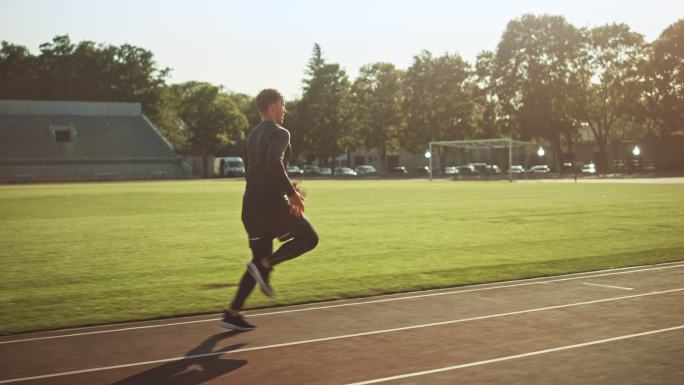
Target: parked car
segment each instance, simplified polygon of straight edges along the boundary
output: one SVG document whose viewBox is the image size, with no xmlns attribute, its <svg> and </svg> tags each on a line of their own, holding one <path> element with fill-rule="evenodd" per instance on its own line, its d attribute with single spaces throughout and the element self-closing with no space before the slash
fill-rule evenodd
<svg viewBox="0 0 684 385">
<path fill-rule="evenodd" d="M 656 171 L 655 165 L 651 162 L 644 162 L 643 166 L 641 167 L 641 171 L 644 172 L 648 173 L 652 173 Z"/>
<path fill-rule="evenodd" d="M 534 166 L 533 166 L 528 170 L 530 173 L 537 174 L 545 174 L 550 172 L 550 169 L 548 165 L 536 165 Z"/>
<path fill-rule="evenodd" d="M 430 171 L 428 166 L 417 166 L 415 170 L 417 174 L 426 175 L 430 174 Z"/>
<path fill-rule="evenodd" d="M 511 165 L 508 171 L 509 172 L 513 174 L 517 174 L 524 173 L 525 171 L 524 167 L 521 165 Z"/>
<path fill-rule="evenodd" d="M 305 175 L 309 175 L 313 176 L 320 175 L 320 170 L 318 166 L 312 165 L 307 165 L 303 166 L 303 171 Z"/>
<path fill-rule="evenodd" d="M 219 166 L 220 176 L 231 177 L 245 176 L 245 169 L 243 159 L 240 157 L 223 157 L 215 160 L 219 162 Z"/>
<path fill-rule="evenodd" d="M 332 171 L 331 168 L 325 167 L 319 167 L 319 174 L 323 176 L 327 176 L 332 175 Z"/>
<path fill-rule="evenodd" d="M 288 175 L 291 177 L 300 177 L 304 175 L 304 172 L 297 166 L 293 165 L 289 165 L 287 168 Z"/>
<path fill-rule="evenodd" d="M 469 164 L 473 169 L 475 173 L 480 174 L 485 174 L 487 171 L 487 164 L 485 163 L 472 163 L 470 164 Z"/>
<path fill-rule="evenodd" d="M 501 172 L 500 168 L 496 165 L 486 165 L 485 172 L 486 174 L 491 175 L 500 174 Z"/>
<path fill-rule="evenodd" d="M 391 174 L 397 174 L 404 175 L 408 173 L 408 172 L 404 166 L 398 166 L 390 169 L 389 172 Z"/>
<path fill-rule="evenodd" d="M 474 166 L 472 165 L 463 165 L 461 166 L 457 166 L 458 174 L 461 175 L 466 176 L 475 175 L 478 173 Z"/>
<path fill-rule="evenodd" d="M 576 167 L 578 166 L 572 163 L 574 162 L 564 162 L 561 166 L 561 173 L 565 174 L 569 174 L 574 173 L 577 171 L 581 170 L 581 167 Z"/>
<path fill-rule="evenodd" d="M 582 167 L 581 172 L 583 174 L 593 175 L 597 172 L 595 164 L 591 163 L 587 164 L 586 164 Z"/>
<path fill-rule="evenodd" d="M 628 172 L 629 168 L 628 163 L 624 160 L 617 159 L 613 161 L 613 165 L 612 168 L 615 172 L 622 172 L 620 173 Z"/>
<path fill-rule="evenodd" d="M 350 168 L 346 167 L 336 167 L 333 173 L 337 176 L 346 176 L 344 177 L 353 176 L 357 176 L 356 172 Z"/>
<path fill-rule="evenodd" d="M 361 176 L 362 175 L 375 175 L 377 174 L 377 170 L 371 165 L 361 165 L 356 167 L 355 171 L 357 175 Z"/>
<path fill-rule="evenodd" d="M 444 168 L 444 175 L 451 176 L 457 175 L 459 172 L 458 173 L 458 168 L 454 166 L 448 166 Z"/>
</svg>

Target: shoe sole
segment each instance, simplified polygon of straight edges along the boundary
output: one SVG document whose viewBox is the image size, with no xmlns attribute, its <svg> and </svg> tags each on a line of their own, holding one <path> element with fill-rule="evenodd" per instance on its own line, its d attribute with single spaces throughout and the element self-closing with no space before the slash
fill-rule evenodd
<svg viewBox="0 0 684 385">
<path fill-rule="evenodd" d="M 242 331 L 248 331 L 253 330 L 256 328 L 254 327 L 243 327 L 236 325 L 230 323 L 222 320 L 220 322 L 219 320 L 219 325 L 224 328 L 233 330 Z"/>
<path fill-rule="evenodd" d="M 272 290 L 259 271 L 257 266 L 253 262 L 248 265 L 248 270 L 253 277 L 257 282 L 263 294 L 269 298 L 273 298 L 274 294 Z"/>
</svg>

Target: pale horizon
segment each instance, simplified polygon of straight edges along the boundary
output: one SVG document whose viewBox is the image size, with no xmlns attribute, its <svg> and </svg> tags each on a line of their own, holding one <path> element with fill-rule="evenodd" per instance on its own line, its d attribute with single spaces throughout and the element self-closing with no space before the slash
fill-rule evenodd
<svg viewBox="0 0 684 385">
<path fill-rule="evenodd" d="M 289 3 L 262 0 L 257 8 L 253 2 L 190 1 L 101 1 L 71 0 L 58 2 L 46 0 L 1 0 L 0 5 L 0 40 L 25 46 L 34 54 L 38 53 L 40 44 L 50 41 L 57 35 L 69 35 L 73 43 L 88 39 L 97 43 L 120 45 L 127 43 L 150 50 L 160 68 L 169 67 L 172 71 L 166 82 L 177 83 L 193 80 L 210 82 L 231 91 L 254 95 L 262 88 L 277 87 L 289 98 L 300 96 L 304 71 L 315 42 L 319 43 L 328 62 L 339 63 L 353 79 L 362 65 L 384 61 L 403 69 L 409 66 L 414 56 L 424 49 L 436 54 L 457 53 L 473 65 L 478 52 L 495 49 L 508 22 L 527 13 L 561 15 L 577 27 L 592 27 L 612 23 L 626 23 L 633 31 L 643 34 L 647 42 L 655 40 L 665 28 L 684 16 L 684 2 L 659 0 L 649 1 L 556 1 L 526 0 L 513 2 L 497 1 L 482 1 L 472 4 L 454 1 L 426 0 L 421 1 L 353 0 L 344 3 L 306 0 Z"/>
</svg>

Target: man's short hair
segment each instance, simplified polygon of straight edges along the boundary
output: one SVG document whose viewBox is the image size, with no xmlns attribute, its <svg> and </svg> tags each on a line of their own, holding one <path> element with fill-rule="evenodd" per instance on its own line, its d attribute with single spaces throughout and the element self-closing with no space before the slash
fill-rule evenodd
<svg viewBox="0 0 684 385">
<path fill-rule="evenodd" d="M 260 113 L 263 114 L 267 112 L 270 105 L 278 102 L 284 99 L 281 93 L 275 89 L 268 88 L 263 90 L 257 95 L 256 100 L 257 108 Z"/>
</svg>

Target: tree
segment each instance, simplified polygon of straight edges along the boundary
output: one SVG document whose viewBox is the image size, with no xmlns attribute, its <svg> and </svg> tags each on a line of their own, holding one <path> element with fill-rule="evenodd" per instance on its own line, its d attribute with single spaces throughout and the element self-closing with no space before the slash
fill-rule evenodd
<svg viewBox="0 0 684 385">
<path fill-rule="evenodd" d="M 497 90 L 495 60 L 495 54 L 490 51 L 484 51 L 477 55 L 475 70 L 476 79 L 473 98 L 474 102 L 474 130 L 472 134 L 473 138 L 479 138 L 483 139 L 499 137 L 506 132 L 510 137 L 510 130 L 507 130 L 506 120 L 503 119 L 501 108 L 501 104 L 497 97 Z"/>
<path fill-rule="evenodd" d="M 433 57 L 429 51 L 424 51 L 420 54 L 415 56 L 412 64 L 405 73 L 403 80 L 404 97 L 403 108 L 406 124 L 400 137 L 400 143 L 402 147 L 413 153 L 422 153 L 427 147 L 430 141 L 439 140 L 453 140 L 467 138 L 473 130 L 472 118 L 474 109 L 473 96 L 474 86 L 470 66 L 458 55 L 445 54 L 439 57 Z"/>
<path fill-rule="evenodd" d="M 608 142 L 618 126 L 624 126 L 638 110 L 642 80 L 640 70 L 645 60 L 645 54 L 643 36 L 630 30 L 626 24 L 611 24 L 584 31 L 584 41 L 581 54 L 586 58 L 584 72 L 586 76 L 583 89 L 582 106 L 580 112 L 582 120 L 586 121 L 594 134 L 599 150 L 598 166 L 601 171 L 607 171 L 607 156 Z"/>
<path fill-rule="evenodd" d="M 183 100 L 183 94 L 180 87 L 176 86 L 165 86 L 162 91 L 158 101 L 156 103 L 155 114 L 150 117 L 162 134 L 172 145 L 176 150 L 185 150 L 189 147 L 188 140 L 188 136 L 183 122 L 179 115 L 181 108 L 181 104 Z"/>
<path fill-rule="evenodd" d="M 397 70 L 391 63 L 375 63 L 361 68 L 360 73 L 353 85 L 351 93 L 351 104 L 354 112 L 352 120 L 353 124 L 353 134 L 352 143 L 356 143 L 368 149 L 378 149 L 382 162 L 382 170 L 387 171 L 387 152 L 397 150 L 400 130 L 402 125 L 401 102 L 401 71 Z"/>
<path fill-rule="evenodd" d="M 304 135 L 306 135 L 306 131 L 301 129 L 299 111 L 300 99 L 296 99 L 294 100 L 286 100 L 286 112 L 283 125 L 291 132 L 292 156 L 292 162 L 306 162 L 306 147 L 304 143 Z"/>
<path fill-rule="evenodd" d="M 303 130 L 301 136 L 304 148 L 302 154 L 309 161 L 316 157 L 322 158 L 324 162 L 331 161 L 333 169 L 335 165 L 335 159 L 343 150 L 343 144 L 349 130 L 348 120 L 350 83 L 345 71 L 341 69 L 339 65 L 326 63 L 322 56 L 322 51 L 319 45 L 315 44 L 312 56 L 307 67 L 306 76 L 304 80 L 304 93 L 298 109 L 299 121 L 299 129 Z"/>
<path fill-rule="evenodd" d="M 242 93 L 229 93 L 229 97 L 238 107 L 248 120 L 248 126 L 251 128 L 257 126 L 261 121 L 261 117 L 257 109 L 256 104 L 256 98 Z"/>
<path fill-rule="evenodd" d="M 247 119 L 228 94 L 222 93 L 220 88 L 207 83 L 193 82 L 189 82 L 174 86 L 180 97 L 180 103 L 178 116 L 184 123 L 188 130 L 188 142 L 190 150 L 201 155 L 203 164 L 203 176 L 207 178 L 208 158 L 209 154 L 220 152 L 227 146 L 244 137 L 244 133 L 248 126 Z"/>
<path fill-rule="evenodd" d="M 537 16 L 528 14 L 509 22 L 496 51 L 496 88 L 497 97 L 502 107 L 503 118 L 510 122 L 511 136 L 517 135 L 525 140 L 533 138 L 544 139 L 551 143 L 558 154 L 562 153 L 561 140 L 564 136 L 569 150 L 572 154 L 572 142 L 577 130 L 577 123 L 574 112 L 581 87 L 581 76 L 577 71 L 581 66 L 581 58 L 579 54 L 581 36 L 579 31 L 560 16 Z"/>
<path fill-rule="evenodd" d="M 0 99 L 30 99 L 32 96 L 32 88 L 35 83 L 36 71 L 35 57 L 31 55 L 26 47 L 11 44 L 2 40 L 0 52 L 0 85 Z"/>
<path fill-rule="evenodd" d="M 660 137 L 670 136 L 674 132 L 684 129 L 684 19 L 680 19 L 665 29 L 657 40 L 653 43 L 647 69 L 647 76 L 651 86 L 647 91 L 648 108 L 650 117 L 658 126 Z"/>
<path fill-rule="evenodd" d="M 119 46 L 96 44 L 90 41 L 83 41 L 74 45 L 67 35 L 54 37 L 52 41 L 40 45 L 40 55 L 34 57 L 23 47 L 15 46 L 3 41 L 0 56 L 0 76 L 3 86 L 0 94 L 3 98 L 14 99 L 140 102 L 145 113 L 154 118 L 158 112 L 157 103 L 161 96 L 170 69 L 158 69 L 151 52 L 141 48 L 126 44 Z"/>
</svg>

